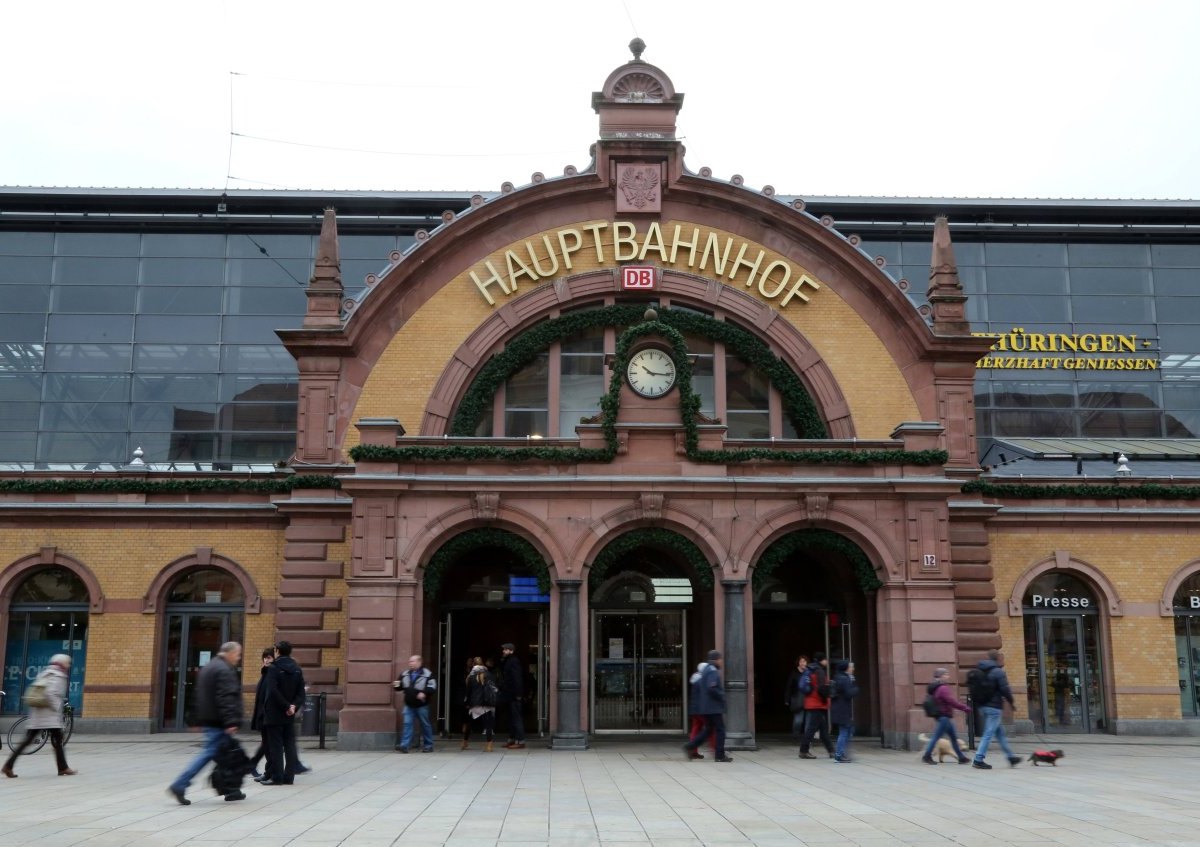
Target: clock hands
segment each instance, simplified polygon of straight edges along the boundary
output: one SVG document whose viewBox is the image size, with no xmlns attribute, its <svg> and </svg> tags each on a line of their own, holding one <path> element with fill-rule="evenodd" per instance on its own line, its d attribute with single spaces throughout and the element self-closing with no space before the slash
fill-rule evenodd
<svg viewBox="0 0 1200 847">
<path fill-rule="evenodd" d="M 656 376 L 671 376 L 671 372 L 658 372 L 652 371 L 644 366 L 639 365 L 644 372 L 649 375 Z"/>
</svg>

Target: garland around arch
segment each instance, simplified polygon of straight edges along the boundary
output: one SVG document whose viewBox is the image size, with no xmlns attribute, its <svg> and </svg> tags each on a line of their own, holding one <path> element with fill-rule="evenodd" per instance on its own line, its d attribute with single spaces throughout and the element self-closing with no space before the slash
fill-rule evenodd
<svg viewBox="0 0 1200 847">
<path fill-rule="evenodd" d="M 697 582 L 704 587 L 711 589 L 714 583 L 712 566 L 696 545 L 678 532 L 656 527 L 641 527 L 622 534 L 608 543 L 593 560 L 589 573 L 589 585 L 593 590 L 602 583 L 615 563 L 625 555 L 642 546 L 653 546 L 661 549 L 665 548 L 682 556 L 695 573 Z"/>
<path fill-rule="evenodd" d="M 840 553 L 846 556 L 853 568 L 859 585 L 864 593 L 875 590 L 883 585 L 870 561 L 858 545 L 838 534 L 824 529 L 805 529 L 791 532 L 776 540 L 762 555 L 754 572 L 753 583 L 755 589 L 761 588 L 765 581 L 778 567 L 782 562 L 795 553 L 815 549 Z"/>
<path fill-rule="evenodd" d="M 423 585 L 426 596 L 432 599 L 437 597 L 446 572 L 462 555 L 481 547 L 498 547 L 514 554 L 522 564 L 536 575 L 540 593 L 549 593 L 551 586 L 549 568 L 539 552 L 528 541 L 509 531 L 486 527 L 480 527 L 463 532 L 444 543 L 430 559 L 424 570 Z"/>
</svg>

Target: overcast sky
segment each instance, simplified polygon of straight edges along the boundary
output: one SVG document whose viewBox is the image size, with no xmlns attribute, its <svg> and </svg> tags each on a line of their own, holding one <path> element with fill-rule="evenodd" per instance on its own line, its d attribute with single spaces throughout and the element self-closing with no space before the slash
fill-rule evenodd
<svg viewBox="0 0 1200 847">
<path fill-rule="evenodd" d="M 0 185 L 122 187 L 497 190 L 503 181 L 526 184 L 534 170 L 557 176 L 568 163 L 583 168 L 598 125 L 589 100 L 611 70 L 631 57 L 626 45 L 637 34 L 649 45 L 643 58 L 663 69 L 686 96 L 679 123 L 692 171 L 708 165 L 719 178 L 741 173 L 751 188 L 771 184 L 782 194 L 823 195 L 1200 199 L 1200 66 L 1200 0 L 985 2 L 807 2 L 613 0 L 538 2 L 422 2 L 205 0 L 13 3 L 5 8 L 4 84 L 0 88 Z"/>
</svg>

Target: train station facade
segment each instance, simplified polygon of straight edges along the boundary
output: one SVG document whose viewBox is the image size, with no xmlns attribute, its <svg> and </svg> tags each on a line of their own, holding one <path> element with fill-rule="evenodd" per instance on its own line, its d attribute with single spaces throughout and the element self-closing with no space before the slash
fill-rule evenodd
<svg viewBox="0 0 1200 847">
<path fill-rule="evenodd" d="M 800 652 L 854 660 L 863 692 L 855 708 L 859 730 L 906 747 L 927 724 L 919 703 L 936 666 L 965 672 L 994 647 L 1006 652 L 1020 729 L 1189 734 L 1198 704 L 1190 623 L 1200 612 L 1192 419 L 1186 336 L 1167 313 L 1185 314 L 1200 283 L 1196 207 L 1165 209 L 1173 228 L 1154 243 L 1114 239 L 1099 223 L 1084 238 L 1042 231 L 992 239 L 1042 264 L 987 265 L 988 224 L 959 228 L 953 206 L 908 209 L 921 237 L 894 238 L 891 258 L 803 201 L 689 169 L 675 128 L 683 99 L 664 72 L 634 55 L 592 97 L 600 128 L 589 165 L 486 196 L 412 198 L 456 208 L 370 237 L 386 249 L 359 283 L 351 283 L 346 205 L 291 224 L 262 213 L 233 224 L 225 196 L 219 217 L 185 223 L 169 197 L 123 197 L 140 212 L 72 223 L 61 198 L 25 193 L 23 228 L 2 230 L 11 292 L 34 300 L 39 244 L 51 244 L 45 332 L 80 332 L 63 342 L 20 336 L 29 322 L 12 322 L 2 387 L 14 421 L 0 441 L 0 614 L 6 690 L 16 694 L 44 651 L 77 654 L 72 696 L 92 727 L 116 731 L 177 730 L 190 725 L 191 680 L 222 640 L 291 640 L 313 690 L 327 692 L 343 749 L 391 747 L 398 706 L 390 682 L 416 652 L 444 679 L 438 722 L 450 733 L 459 724 L 457 682 L 470 662 L 512 641 L 527 670 L 526 726 L 556 749 L 581 749 L 597 736 L 681 734 L 686 724 L 686 677 L 710 648 L 723 651 L 731 747 L 791 728 L 783 683 Z M 136 236 L 135 282 L 110 287 L 97 281 L 124 268 L 107 247 L 79 256 L 60 246 L 88 235 L 97 245 Z M 305 285 L 240 291 L 233 277 L 304 265 Z M 122 426 L 47 433 L 47 423 L 110 408 Z M 209 288 L 220 288 L 219 342 L 195 337 Z M 278 226 L 308 233 L 311 255 L 276 259 Z M 207 288 L 196 267 L 218 267 L 201 234 L 221 231 L 222 281 Z M 1080 287 L 1064 291 L 1045 269 L 1055 249 L 1080 260 L 1062 275 Z M 1051 313 L 1087 284 L 1118 303 L 1079 299 L 1062 321 Z M 128 327 L 105 310 L 116 289 L 131 288 Z M 274 298 L 295 302 L 294 321 L 259 308 Z M 888 265 L 922 269 L 900 279 Z M 252 337 L 267 322 L 276 339 Z M 1146 267 L 1124 260 L 1141 249 Z"/>
</svg>

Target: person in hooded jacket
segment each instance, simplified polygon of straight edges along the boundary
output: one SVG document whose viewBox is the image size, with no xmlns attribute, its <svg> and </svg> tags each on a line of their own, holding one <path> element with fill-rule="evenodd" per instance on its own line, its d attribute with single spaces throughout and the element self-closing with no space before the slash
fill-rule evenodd
<svg viewBox="0 0 1200 847">
<path fill-rule="evenodd" d="M 944 735 L 948 736 L 959 763 L 966 764 L 970 761 L 961 748 L 953 721 L 953 713 L 956 709 L 969 715 L 970 707 L 958 700 L 953 691 L 953 687 L 949 683 L 949 672 L 944 668 L 937 668 L 932 680 L 927 687 L 927 694 L 932 696 L 940 712 L 936 722 L 936 727 L 922 757 L 922 761 L 928 764 L 938 765 L 932 755 L 938 740 Z"/>
<path fill-rule="evenodd" d="M 785 706 L 793 714 L 792 730 L 793 738 L 799 740 L 803 735 L 805 728 L 805 714 L 804 703 L 806 696 L 799 688 L 808 667 L 808 656 L 800 655 L 797 659 L 795 667 L 789 676 L 785 686 Z"/>
<path fill-rule="evenodd" d="M 710 650 L 707 655 L 707 661 L 699 672 L 696 681 L 689 686 L 695 698 L 694 711 L 704 719 L 704 726 L 699 735 L 684 744 L 683 749 L 689 759 L 700 758 L 697 754 L 699 748 L 710 734 L 714 734 L 716 738 L 715 756 L 714 761 L 721 763 L 733 762 L 732 758 L 727 756 L 725 750 L 725 736 L 724 716 L 726 709 L 726 696 L 720 672 L 722 655 L 719 651 Z"/>
<path fill-rule="evenodd" d="M 809 751 L 814 737 L 819 737 L 830 758 L 834 758 L 834 747 L 831 741 L 828 728 L 830 686 L 828 674 L 828 660 L 822 652 L 815 652 L 809 665 L 811 684 L 811 689 L 804 699 L 804 730 L 800 745 L 799 758 L 812 759 L 817 758 Z"/>
<path fill-rule="evenodd" d="M 31 707 L 25 737 L 12 753 L 0 771 L 8 778 L 17 778 L 13 768 L 19 757 L 38 734 L 45 730 L 49 732 L 59 775 L 73 776 L 77 772 L 69 767 L 65 755 L 62 732 L 63 726 L 62 710 L 67 697 L 69 676 L 72 660 L 67 654 L 55 654 L 35 680 L 44 684 L 48 701 L 48 705 Z"/>
<path fill-rule="evenodd" d="M 988 658 L 981 661 L 977 667 L 989 683 L 992 693 L 987 701 L 974 704 L 984 718 L 985 726 L 972 766 L 978 769 L 992 769 L 985 759 L 991 741 L 994 736 L 1008 759 L 1010 766 L 1014 767 L 1020 764 L 1021 758 L 1014 753 L 1008 744 L 1006 733 L 1001 721 L 1004 702 L 1015 708 L 1014 698 L 1003 666 L 1004 662 L 1002 652 L 993 649 L 988 651 Z"/>
<path fill-rule="evenodd" d="M 276 658 L 268 669 L 265 678 L 265 698 L 262 723 L 267 733 L 268 747 L 265 777 L 260 781 L 262 785 L 281 785 L 292 784 L 296 773 L 300 772 L 296 748 L 295 717 L 303 708 L 305 697 L 305 684 L 302 670 L 291 656 L 293 646 L 285 640 L 275 644 Z"/>
<path fill-rule="evenodd" d="M 846 763 L 850 761 L 848 748 L 855 729 L 853 709 L 853 700 L 859 695 L 859 689 L 854 676 L 854 662 L 839 660 L 835 665 L 834 676 L 831 685 L 830 708 L 829 712 L 830 720 L 839 727 L 834 757 L 836 763 Z"/>
<path fill-rule="evenodd" d="M 485 741 L 484 752 L 492 752 L 493 748 L 496 705 L 496 699 L 493 695 L 490 705 L 487 701 L 489 688 L 495 694 L 499 693 L 493 676 L 484 664 L 482 657 L 475 657 L 466 679 L 466 691 L 464 702 L 467 712 L 467 720 L 463 726 L 463 737 L 461 749 L 468 749 L 470 736 L 473 728 L 482 731 Z"/>
</svg>

